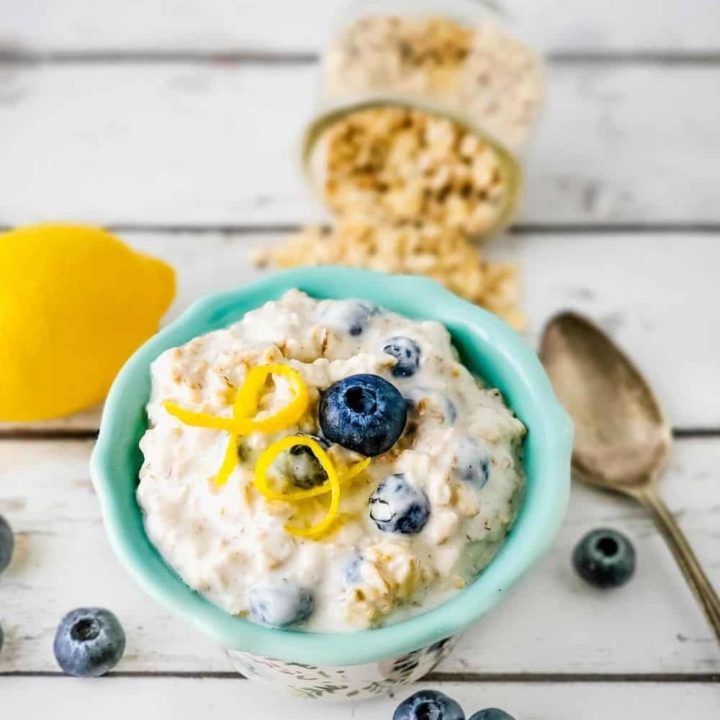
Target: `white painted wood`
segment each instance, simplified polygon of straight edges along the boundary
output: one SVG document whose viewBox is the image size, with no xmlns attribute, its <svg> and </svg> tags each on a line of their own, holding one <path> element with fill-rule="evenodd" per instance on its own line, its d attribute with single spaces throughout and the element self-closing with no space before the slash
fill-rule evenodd
<svg viewBox="0 0 720 720">
<path fill-rule="evenodd" d="M 457 649 L 442 666 L 441 671 L 483 673 L 720 673 L 720 653 L 702 615 L 660 537 L 642 511 L 625 500 L 575 486 L 568 519 L 551 553 L 510 593 L 504 602 L 462 638 Z M 0 511 L 18 532 L 18 553 L 0 580 L 0 620 L 6 632 L 5 646 L 0 656 L 0 672 L 56 670 L 51 643 L 58 620 L 67 611 L 82 604 L 108 606 L 118 614 L 128 634 L 127 653 L 117 670 L 130 672 L 229 671 L 231 666 L 219 648 L 144 596 L 115 559 L 105 538 L 86 466 L 92 443 L 85 441 L 0 442 Z M 714 583 L 720 583 L 720 557 L 717 530 L 720 525 L 720 498 L 716 468 L 720 465 L 720 442 L 714 440 L 681 440 L 663 486 L 668 503 L 674 509 Z M 629 534 L 638 551 L 638 571 L 631 583 L 615 592 L 601 593 L 584 584 L 569 567 L 571 549 L 582 534 L 598 525 L 615 527 Z"/>
<path fill-rule="evenodd" d="M 719 298 L 716 273 L 720 263 L 720 237 L 713 235 L 598 234 L 528 234 L 504 238 L 490 246 L 492 254 L 520 262 L 525 290 L 525 307 L 530 320 L 528 338 L 534 345 L 545 322 L 555 312 L 568 308 L 578 309 L 599 321 L 634 357 L 657 391 L 675 427 L 720 427 L 720 375 L 717 371 L 717 359 L 720 355 L 720 335 L 712 331 Z M 168 318 L 174 318 L 193 301 L 206 294 L 243 285 L 264 274 L 249 263 L 253 249 L 281 241 L 281 234 L 175 234 L 123 233 L 123 237 L 139 249 L 163 257 L 177 269 L 179 291 Z M 0 432 L 46 428 L 93 430 L 97 428 L 99 409 L 51 423 L 16 425 L 0 424 Z"/>
<path fill-rule="evenodd" d="M 66 678 L 11 678 L 2 680 L 3 708 L 9 718 L 28 720 L 68 720 L 85 716 L 90 708 L 97 709 L 104 720 L 124 720 L 128 717 L 151 718 L 155 720 L 288 720 L 389 720 L 396 706 L 411 691 L 399 692 L 396 697 L 351 704 L 325 703 L 299 699 L 241 680 L 160 678 L 96 680 L 78 680 Z M 432 685 L 460 701 L 468 714 L 487 706 L 504 707 L 520 720 L 606 720 L 610 718 L 651 718 L 655 720 L 677 720 L 680 707 L 682 717 L 712 720 L 720 707 L 720 686 L 709 684 L 564 684 L 493 683 L 471 684 L 445 683 Z"/>
<path fill-rule="evenodd" d="M 531 235 L 508 238 L 510 254 L 518 259 L 522 268 L 525 291 L 525 307 L 530 319 L 530 335 L 534 345 L 548 317 L 563 309 L 577 309 L 599 322 L 635 360 L 656 391 L 674 427 L 720 427 L 720 374 L 718 370 L 720 340 L 710 331 L 720 294 L 715 272 L 720 262 L 720 237 L 716 235 L 571 235 Z M 503 246 L 496 245 L 499 255 Z"/>
<path fill-rule="evenodd" d="M 298 143 L 305 121 L 313 112 L 317 69 L 311 66 L 168 64 L 156 65 L 110 65 L 3 66 L 0 75 L 0 224 L 9 225 L 60 217 L 110 224 L 212 225 L 297 222 L 323 217 L 322 209 L 313 202 L 297 165 Z M 529 158 L 522 222 L 536 223 L 717 223 L 720 219 L 720 179 L 715 166 L 719 154 L 720 66 L 572 66 L 551 69 L 546 113 Z"/>
<path fill-rule="evenodd" d="M 128 0 L 0 0 L 0 16 L 3 20 L 2 41 L 9 48 L 44 50 L 153 50 L 235 51 L 239 49 L 315 52 L 321 45 L 330 25 L 330 20 L 344 4 L 339 0 L 263 0 Z M 500 4 L 506 8 L 551 50 L 576 50 L 703 49 L 716 50 L 720 37 L 720 8 L 715 0 L 666 0 L 661 4 L 648 0 L 610 0 L 602 3 L 579 0 L 504 0 Z"/>
</svg>

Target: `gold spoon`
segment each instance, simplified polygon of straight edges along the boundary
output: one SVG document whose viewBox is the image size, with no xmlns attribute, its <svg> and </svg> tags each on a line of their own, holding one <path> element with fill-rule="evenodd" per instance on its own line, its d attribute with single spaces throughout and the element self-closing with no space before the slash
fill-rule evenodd
<svg viewBox="0 0 720 720">
<path fill-rule="evenodd" d="M 571 312 L 564 312 L 553 318 L 545 328 L 541 342 L 540 356 L 560 401 L 573 418 L 575 425 L 575 440 L 572 462 L 574 475 L 581 481 L 630 496 L 642 504 L 649 512 L 668 544 L 685 578 L 701 604 L 720 642 L 720 600 L 683 533 L 658 493 L 657 480 L 666 463 L 672 441 L 672 434 L 656 399 L 646 381 L 634 365 L 608 337 L 589 320 Z"/>
</svg>

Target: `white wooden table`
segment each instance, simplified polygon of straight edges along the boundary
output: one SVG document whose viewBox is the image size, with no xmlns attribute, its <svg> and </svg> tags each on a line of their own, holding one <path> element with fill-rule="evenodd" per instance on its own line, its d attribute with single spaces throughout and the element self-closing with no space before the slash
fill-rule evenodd
<svg viewBox="0 0 720 720">
<path fill-rule="evenodd" d="M 237 286 L 260 274 L 248 264 L 249 249 L 279 240 L 288 227 L 324 217 L 305 191 L 294 160 L 302 120 L 312 112 L 317 51 L 335 0 L 0 0 L 0 225 L 6 226 L 59 217 L 112 225 L 129 243 L 165 258 L 179 270 L 179 291 L 172 316 L 206 292 Z M 570 306 L 593 316 L 631 352 L 656 386 L 676 429 L 677 443 L 663 491 L 715 583 L 720 584 L 720 177 L 720 6 L 719 0 L 605 0 L 505 0 L 529 17 L 550 53 L 549 104 L 528 167 L 527 195 L 520 224 L 494 251 L 522 263 L 532 342 L 551 312 Z M 0 620 L 7 637 L 0 659 L 0 718 L 11 720 L 79 717 L 325 719 L 389 719 L 398 698 L 345 706 L 302 703 L 237 678 L 220 649 L 148 600 L 126 576 L 105 540 L 87 466 L 99 413 L 90 411 L 56 424 L 0 428 L 0 509 L 17 531 L 17 552 L 11 568 L 0 578 Z M 597 720 L 634 718 L 711 720 L 720 717 L 720 651 L 661 539 L 643 512 L 620 499 L 575 486 L 567 522 L 549 555 L 486 620 L 470 633 L 427 683 L 456 696 L 470 711 L 490 704 L 505 707 L 522 720 Z M 110 677 L 93 682 L 62 677 L 52 657 L 52 634 L 61 615 L 74 606 L 107 605 L 119 615 L 129 636 L 126 655 Z M 636 544 L 640 563 L 634 581 L 616 592 L 601 595 L 583 584 L 568 566 L 572 546 L 586 530 L 605 524 L 625 531 Z"/>
</svg>

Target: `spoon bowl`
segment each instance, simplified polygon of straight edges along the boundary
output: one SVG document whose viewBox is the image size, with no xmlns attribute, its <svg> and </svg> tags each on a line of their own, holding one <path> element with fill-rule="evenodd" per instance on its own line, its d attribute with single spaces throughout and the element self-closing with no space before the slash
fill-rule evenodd
<svg viewBox="0 0 720 720">
<path fill-rule="evenodd" d="M 566 312 L 557 316 L 548 324 L 541 342 L 540 357 L 549 374 L 558 398 L 576 421 L 576 434 L 573 456 L 573 468 L 578 478 L 586 482 L 625 493 L 633 493 L 646 487 L 656 479 L 666 464 L 672 441 L 671 430 L 651 389 L 641 374 L 629 359 L 597 326 L 576 313 Z"/>
<path fill-rule="evenodd" d="M 720 641 L 720 600 L 682 531 L 657 491 L 657 480 L 666 463 L 672 444 L 672 431 L 648 383 L 630 359 L 591 321 L 573 312 L 563 312 L 552 319 L 546 327 L 541 340 L 540 356 L 560 401 L 572 417 L 575 425 L 575 441 L 572 458 L 573 475 L 581 481 L 631 496 L 647 509 L 669 546 L 690 587 L 695 594 Z"/>
</svg>

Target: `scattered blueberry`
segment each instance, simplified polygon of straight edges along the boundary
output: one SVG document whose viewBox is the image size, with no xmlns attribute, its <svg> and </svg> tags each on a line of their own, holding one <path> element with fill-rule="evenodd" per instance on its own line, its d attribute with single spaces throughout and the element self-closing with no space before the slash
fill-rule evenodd
<svg viewBox="0 0 720 720">
<path fill-rule="evenodd" d="M 490 471 L 490 458 L 486 449 L 476 439 L 468 437 L 462 437 L 456 445 L 454 467 L 459 479 L 471 483 L 480 489 L 488 482 Z"/>
<path fill-rule="evenodd" d="M 439 394 L 438 401 L 441 405 L 445 424 L 452 425 L 457 421 L 457 410 L 455 405 L 445 394 Z"/>
<path fill-rule="evenodd" d="M 360 583 L 362 580 L 361 565 L 363 560 L 362 556 L 359 552 L 355 552 L 346 564 L 344 570 L 344 579 L 350 584 L 354 585 Z"/>
<path fill-rule="evenodd" d="M 407 698 L 397 707 L 393 715 L 393 720 L 465 720 L 465 715 L 460 705 L 454 700 L 441 692 L 433 690 L 421 690 Z"/>
<path fill-rule="evenodd" d="M 370 374 L 356 374 L 333 384 L 324 392 L 320 402 L 319 417 L 321 429 L 327 439 L 349 449 L 367 456 L 377 456 L 389 450 L 401 436 L 407 420 L 407 402 L 394 386 L 379 376 Z"/>
<path fill-rule="evenodd" d="M 513 716 L 502 710 L 497 708 L 488 708 L 477 712 L 472 715 L 469 720 L 515 720 Z"/>
<path fill-rule="evenodd" d="M 108 610 L 100 608 L 79 608 L 68 613 L 62 620 L 57 628 L 53 647 L 56 660 L 65 673 L 80 677 L 95 677 L 103 675 L 113 668 L 122 657 L 125 647 L 125 634 L 116 616 Z"/>
<path fill-rule="evenodd" d="M 599 588 L 606 588 L 617 587 L 628 581 L 633 575 L 636 563 L 634 547 L 629 539 L 620 532 L 610 529 L 601 528 L 589 532 L 579 541 L 574 550 L 572 558 L 573 564 L 579 575 L 589 583 Z"/>
<path fill-rule="evenodd" d="M 329 327 L 341 332 L 347 332 L 353 336 L 359 336 L 365 328 L 370 317 L 376 315 L 380 312 L 377 307 L 367 302 L 351 300 L 346 300 L 335 302 L 326 307 L 323 313 L 323 319 Z"/>
<path fill-rule="evenodd" d="M 386 532 L 395 532 L 405 534 L 415 534 L 420 532 L 427 522 L 430 512 L 429 502 L 426 495 L 408 482 L 404 474 L 398 473 L 385 478 L 379 485 L 369 500 L 370 506 L 370 516 L 379 530 Z"/>
<path fill-rule="evenodd" d="M 0 514 L 0 572 L 4 571 L 10 563 L 13 554 L 14 546 L 14 536 L 11 528 L 3 516 Z"/>
<path fill-rule="evenodd" d="M 419 368 L 421 352 L 419 345 L 412 339 L 405 337 L 393 337 L 388 340 L 383 348 L 383 352 L 397 359 L 396 365 L 392 368 L 391 373 L 394 377 L 409 377 L 415 374 Z"/>
<path fill-rule="evenodd" d="M 408 396 L 413 405 L 417 407 L 418 403 L 422 401 L 430 401 L 439 408 L 443 416 L 444 423 L 448 425 L 454 424 L 457 419 L 457 410 L 455 405 L 449 397 L 443 393 L 423 387 L 417 387 L 410 390 Z"/>
<path fill-rule="evenodd" d="M 320 485 L 326 481 L 327 474 L 310 448 L 304 445 L 293 445 L 285 455 L 285 472 L 296 486 L 307 489 Z M 329 447 L 329 443 L 324 439 L 314 435 L 308 435 L 326 449 Z"/>
<path fill-rule="evenodd" d="M 274 627 L 285 627 L 301 623 L 307 619 L 314 612 L 314 596 L 311 590 L 289 584 L 275 584 L 252 589 L 249 596 L 251 617 L 258 623 Z"/>
</svg>

